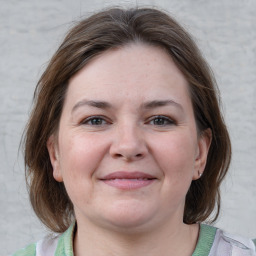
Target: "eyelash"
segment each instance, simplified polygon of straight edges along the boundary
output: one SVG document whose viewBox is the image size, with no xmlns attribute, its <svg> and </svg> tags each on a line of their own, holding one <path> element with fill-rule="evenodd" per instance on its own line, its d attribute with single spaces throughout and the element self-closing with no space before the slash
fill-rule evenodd
<svg viewBox="0 0 256 256">
<path fill-rule="evenodd" d="M 161 121 L 161 124 L 158 124 L 154 123 L 151 125 L 159 126 L 163 126 L 161 127 L 174 125 L 177 123 L 174 120 L 166 116 L 160 115 L 157 116 L 155 116 L 149 119 L 151 120 L 148 121 L 149 125 L 152 122 Z"/>
<path fill-rule="evenodd" d="M 166 116 L 161 115 L 157 115 L 150 118 L 149 121 L 146 122 L 146 124 L 149 124 L 157 126 L 162 126 L 162 127 L 166 126 L 175 125 L 176 123 L 174 120 Z M 103 116 L 90 116 L 82 121 L 81 124 L 85 125 L 96 126 L 103 126 L 107 124 L 111 124 L 111 122 L 107 121 L 105 117 Z M 159 122 L 160 120 L 160 124 L 156 124 L 156 122 Z"/>
<path fill-rule="evenodd" d="M 106 121 L 106 118 L 102 116 L 91 116 L 87 118 L 82 121 L 81 124 L 85 125 L 98 126 L 102 126 L 107 124 L 111 124 L 110 123 L 109 121 Z M 101 122 L 99 123 L 97 122 L 93 124 L 92 122 L 95 121 L 97 121 L 96 120 Z M 101 123 L 104 122 L 104 124 Z M 92 123 L 89 123 L 90 122 Z"/>
</svg>

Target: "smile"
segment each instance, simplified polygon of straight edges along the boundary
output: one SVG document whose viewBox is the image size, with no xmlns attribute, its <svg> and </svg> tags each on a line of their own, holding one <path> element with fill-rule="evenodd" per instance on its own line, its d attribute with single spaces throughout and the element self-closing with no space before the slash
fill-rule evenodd
<svg viewBox="0 0 256 256">
<path fill-rule="evenodd" d="M 129 190 L 138 189 L 149 185 L 153 183 L 156 179 L 156 178 L 151 175 L 145 173 L 139 172 L 115 172 L 108 175 L 104 176 L 101 180 L 106 184 L 113 187 L 124 190 Z"/>
</svg>

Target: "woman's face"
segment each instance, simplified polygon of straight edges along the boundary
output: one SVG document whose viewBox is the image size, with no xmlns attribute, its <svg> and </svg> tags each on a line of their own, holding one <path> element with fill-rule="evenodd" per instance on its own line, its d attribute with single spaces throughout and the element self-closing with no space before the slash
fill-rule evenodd
<svg viewBox="0 0 256 256">
<path fill-rule="evenodd" d="M 119 229 L 151 227 L 173 223 L 182 223 L 185 197 L 192 180 L 199 178 L 199 172 L 203 172 L 210 140 L 205 136 L 198 137 L 187 81 L 169 56 L 162 49 L 141 44 L 132 44 L 119 49 L 110 50 L 95 58 L 71 79 L 68 88 L 59 127 L 58 137 L 51 136 L 47 143 L 53 168 L 53 174 L 56 180 L 64 183 L 70 198 L 73 203 L 77 221 L 103 227 Z"/>
</svg>

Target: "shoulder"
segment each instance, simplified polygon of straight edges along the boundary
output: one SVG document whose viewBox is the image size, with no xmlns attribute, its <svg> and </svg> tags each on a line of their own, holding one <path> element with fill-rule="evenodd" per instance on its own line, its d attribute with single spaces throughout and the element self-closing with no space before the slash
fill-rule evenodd
<svg viewBox="0 0 256 256">
<path fill-rule="evenodd" d="M 221 255 L 225 254 L 235 256 L 256 256 L 256 252 L 255 245 L 252 239 L 228 233 L 220 229 L 217 229 L 213 245 L 210 253 L 209 256 L 214 255 Z"/>
<path fill-rule="evenodd" d="M 73 239 L 76 226 L 74 222 L 65 232 L 59 235 L 49 235 L 44 238 L 36 243 L 28 245 L 27 247 L 18 251 L 11 256 L 37 256 L 41 255 L 48 256 L 52 256 L 56 255 L 57 256 L 62 255 L 73 256 Z"/>
<path fill-rule="evenodd" d="M 18 251 L 11 256 L 30 256 L 45 255 L 47 256 L 54 255 L 55 250 L 56 250 L 59 238 L 60 237 L 55 237 L 48 236 L 44 238 L 36 243 L 31 244 L 24 248 Z"/>
<path fill-rule="evenodd" d="M 31 244 L 24 248 L 20 250 L 13 254 L 11 255 L 14 256 L 35 256 L 36 254 L 36 243 L 32 244 Z"/>
</svg>

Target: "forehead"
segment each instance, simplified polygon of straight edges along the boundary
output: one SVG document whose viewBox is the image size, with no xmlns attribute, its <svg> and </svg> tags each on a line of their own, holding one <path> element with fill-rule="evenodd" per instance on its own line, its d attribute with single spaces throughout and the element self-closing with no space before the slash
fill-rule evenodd
<svg viewBox="0 0 256 256">
<path fill-rule="evenodd" d="M 141 100 L 150 100 L 150 98 L 164 97 L 168 94 L 174 94 L 178 97 L 188 96 L 188 83 L 184 76 L 175 64 L 169 54 L 164 50 L 158 47 L 147 45 L 140 43 L 135 43 L 116 49 L 112 49 L 105 52 L 91 60 L 88 64 L 71 78 L 69 82 L 68 92 L 67 96 L 70 95 L 77 98 L 90 96 L 91 97 L 111 97 L 115 96 L 121 98 L 125 98 L 134 97 L 134 94 L 141 96 Z"/>
</svg>

